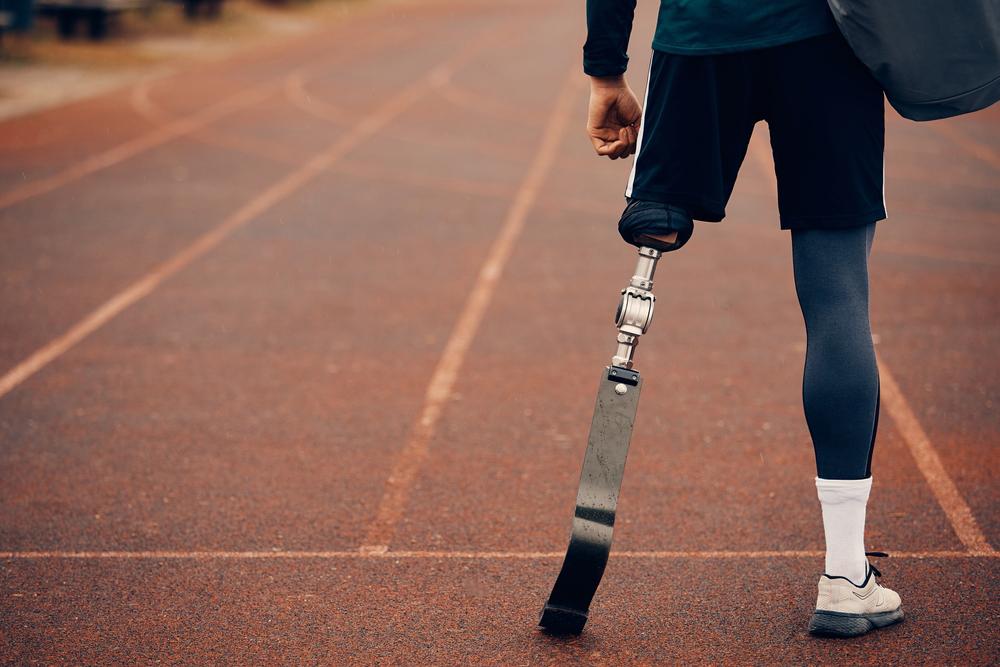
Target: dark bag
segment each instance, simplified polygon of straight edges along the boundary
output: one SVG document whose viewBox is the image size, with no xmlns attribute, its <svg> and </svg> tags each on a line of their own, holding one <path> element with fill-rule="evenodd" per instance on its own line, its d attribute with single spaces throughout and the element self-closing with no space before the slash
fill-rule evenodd
<svg viewBox="0 0 1000 667">
<path fill-rule="evenodd" d="M 1000 0 L 827 0 L 840 30 L 856 55 L 867 67 L 882 86 L 891 105 L 905 118 L 921 121 L 950 117 L 985 108 L 1000 99 Z"/>
</svg>

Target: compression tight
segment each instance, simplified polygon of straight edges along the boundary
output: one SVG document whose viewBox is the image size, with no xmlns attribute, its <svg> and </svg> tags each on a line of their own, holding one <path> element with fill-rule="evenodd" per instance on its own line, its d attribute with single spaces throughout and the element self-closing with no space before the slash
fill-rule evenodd
<svg viewBox="0 0 1000 667">
<path fill-rule="evenodd" d="M 869 318 L 868 259 L 875 231 L 875 222 L 867 225 L 840 229 L 793 230 L 791 234 L 795 286 L 807 331 L 807 346 L 803 382 L 803 400 L 806 419 L 814 446 L 818 477 L 825 479 L 863 479 L 871 476 L 871 460 L 878 420 L 879 382 Z"/>
</svg>

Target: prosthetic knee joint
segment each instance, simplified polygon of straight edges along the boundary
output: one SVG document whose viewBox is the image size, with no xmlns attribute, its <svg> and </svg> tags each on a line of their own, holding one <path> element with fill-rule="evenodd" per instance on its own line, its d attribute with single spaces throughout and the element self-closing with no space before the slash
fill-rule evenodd
<svg viewBox="0 0 1000 667">
<path fill-rule="evenodd" d="M 648 247 L 640 247 L 637 266 L 628 286 L 621 293 L 621 298 L 616 313 L 615 323 L 619 331 L 617 338 L 617 350 L 612 359 L 612 365 L 620 368 L 631 369 L 633 365 L 633 355 L 640 336 L 646 332 L 652 320 L 656 296 L 652 292 L 653 280 L 656 264 L 662 253 L 658 250 Z"/>
<path fill-rule="evenodd" d="M 657 262 L 663 253 L 679 249 L 689 240 L 693 232 L 693 221 L 682 209 L 660 203 L 630 200 L 619 223 L 619 232 L 626 241 L 639 247 L 639 259 L 633 276 L 624 290 L 616 313 L 615 323 L 619 331 L 617 338 L 618 347 L 611 364 L 624 369 L 632 369 L 634 352 L 640 336 L 646 332 L 651 322 L 656 298 L 652 293 L 653 277 Z"/>
</svg>

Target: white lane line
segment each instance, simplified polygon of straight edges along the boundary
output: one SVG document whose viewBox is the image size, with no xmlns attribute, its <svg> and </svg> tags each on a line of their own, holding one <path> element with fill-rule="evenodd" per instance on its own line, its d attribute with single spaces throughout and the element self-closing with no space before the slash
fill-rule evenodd
<svg viewBox="0 0 1000 667">
<path fill-rule="evenodd" d="M 352 150 L 364 143 L 431 89 L 431 81 L 442 70 L 448 70 L 472 55 L 483 43 L 472 40 L 472 48 L 465 48 L 447 61 L 432 68 L 427 75 L 412 83 L 370 113 L 363 114 L 353 128 L 324 150 L 249 201 L 211 230 L 98 307 L 63 334 L 45 345 L 0 377 L 0 399 L 2 397 L 126 309 L 152 292 L 164 281 L 213 249 L 235 231 L 293 194 Z"/>
<path fill-rule="evenodd" d="M 944 467 L 937 452 L 899 387 L 893 374 L 880 355 L 879 360 L 881 393 L 883 404 L 893 419 L 911 454 L 942 509 L 947 516 L 958 538 L 974 555 L 992 555 L 996 553 L 986 538 L 972 512 Z"/>
<path fill-rule="evenodd" d="M 233 135 L 208 126 L 192 133 L 193 138 L 206 144 L 247 154 L 256 157 L 262 157 L 281 164 L 298 165 L 301 159 L 290 151 L 281 149 L 278 145 Z M 155 126 L 162 126 L 177 119 L 152 101 L 151 88 L 155 80 L 150 79 L 133 86 L 130 97 L 130 103 L 134 111 L 145 120 Z M 298 75 L 298 71 L 287 74 L 286 81 Z"/>
<path fill-rule="evenodd" d="M 90 174 L 111 167 L 139 154 L 175 139 L 192 133 L 239 110 L 258 104 L 278 90 L 278 84 L 270 83 L 246 90 L 198 112 L 163 125 L 149 132 L 85 159 L 53 175 L 35 180 L 0 194 L 0 209 L 31 198 L 50 192 Z"/>
<path fill-rule="evenodd" d="M 194 133 L 223 118 L 242 109 L 258 104 L 287 85 L 288 81 L 276 81 L 245 89 L 228 98 L 195 113 L 171 120 L 153 105 L 150 92 L 151 86 L 163 79 L 176 73 L 168 68 L 164 72 L 154 75 L 139 83 L 131 90 L 129 104 L 144 119 L 156 123 L 165 123 L 147 133 L 84 159 L 51 176 L 38 179 L 0 194 L 0 209 L 31 198 L 45 194 L 95 172 L 105 169 L 174 139 Z M 379 45 L 408 32 L 395 29 L 388 29 L 379 35 L 369 37 L 366 41 L 366 46 Z M 266 50 L 273 53 L 289 44 L 282 42 Z M 329 67 L 331 63 L 324 63 L 323 67 Z"/>
<path fill-rule="evenodd" d="M 980 528 L 972 512 L 944 467 L 936 450 L 906 399 L 888 365 L 880 355 L 878 361 L 882 402 L 908 447 L 915 462 L 943 511 L 948 518 L 958 538 L 973 555 L 993 556 L 995 552 Z M 750 149 L 756 163 L 773 187 L 775 183 L 773 164 L 767 152 L 760 144 L 760 135 L 755 133 Z"/>
<path fill-rule="evenodd" d="M 445 404 L 449 398 L 465 357 L 493 295 L 499 279 L 524 226 L 526 217 L 538 197 L 543 183 L 557 156 L 558 146 L 565 131 L 579 90 L 580 78 L 575 67 L 564 84 L 543 132 L 541 144 L 516 194 L 449 338 L 427 388 L 421 413 L 413 427 L 406 443 L 398 455 L 386 483 L 386 487 L 376 515 L 360 548 L 363 553 L 374 553 L 386 550 L 405 508 L 413 482 L 428 454 L 429 446 Z"/>
<path fill-rule="evenodd" d="M 514 106 L 506 104 L 497 99 L 464 89 L 455 84 L 451 77 L 443 77 L 439 80 L 434 82 L 437 91 L 444 100 L 458 107 L 472 112 L 495 117 L 505 121 L 518 122 L 523 118 L 523 110 Z"/>
<path fill-rule="evenodd" d="M 930 123 L 927 125 L 946 137 L 969 154 L 996 169 L 1000 169 L 1000 155 L 988 146 L 967 136 L 963 131 L 959 130 L 954 121 L 943 121 Z"/>
<path fill-rule="evenodd" d="M 156 126 L 160 126 L 177 119 L 167 114 L 152 101 L 151 94 L 152 87 L 159 77 L 151 77 L 139 82 L 133 86 L 130 92 L 130 106 L 140 117 Z"/>
<path fill-rule="evenodd" d="M 306 67 L 285 78 L 284 95 L 287 101 L 299 110 L 323 120 L 335 124 L 347 124 L 354 115 L 342 108 L 313 96 L 307 91 Z"/>
<path fill-rule="evenodd" d="M 133 560 L 275 560 L 344 559 L 449 559 L 490 560 L 532 560 L 561 559 L 565 552 L 446 551 L 419 550 L 383 551 L 287 551 L 283 550 L 259 551 L 186 551 L 164 550 L 142 551 L 12 551 L 0 552 L 0 560 L 82 559 Z M 612 552 L 611 559 L 648 559 L 655 560 L 678 559 L 703 559 L 707 560 L 793 558 L 822 558 L 825 552 L 818 550 L 792 550 L 788 551 L 626 551 Z M 967 551 L 932 550 L 928 551 L 892 552 L 892 559 L 945 559 L 998 558 L 997 552 L 975 553 Z"/>
</svg>

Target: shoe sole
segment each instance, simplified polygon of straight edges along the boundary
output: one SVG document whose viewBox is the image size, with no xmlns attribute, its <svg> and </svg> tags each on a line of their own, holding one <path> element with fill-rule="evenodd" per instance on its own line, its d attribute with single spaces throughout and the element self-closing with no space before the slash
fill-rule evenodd
<svg viewBox="0 0 1000 667">
<path fill-rule="evenodd" d="M 903 620 L 904 616 L 902 608 L 891 611 L 872 614 L 858 614 L 830 611 L 817 610 L 813 615 L 809 624 L 809 633 L 816 636 L 844 638 L 860 636 L 878 628 L 883 628 L 897 623 Z"/>
</svg>

